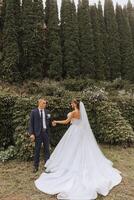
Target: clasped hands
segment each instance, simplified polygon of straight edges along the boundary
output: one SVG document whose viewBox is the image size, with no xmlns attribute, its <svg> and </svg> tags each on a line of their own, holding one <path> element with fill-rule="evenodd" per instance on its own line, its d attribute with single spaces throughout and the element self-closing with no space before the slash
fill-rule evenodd
<svg viewBox="0 0 134 200">
<path fill-rule="evenodd" d="M 33 133 L 30 137 L 31 141 L 34 142 L 35 140 L 35 135 Z M 52 121 L 52 125 L 54 128 L 57 124 L 55 120 Z"/>
</svg>

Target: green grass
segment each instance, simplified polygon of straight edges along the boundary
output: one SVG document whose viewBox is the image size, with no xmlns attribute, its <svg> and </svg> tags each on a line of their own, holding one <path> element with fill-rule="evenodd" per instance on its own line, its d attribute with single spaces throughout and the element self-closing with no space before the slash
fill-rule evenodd
<svg viewBox="0 0 134 200">
<path fill-rule="evenodd" d="M 15 161 L 10 161 L 4 164 L 0 163 L 0 200 L 56 200 L 56 196 L 48 195 L 45 194 L 36 189 L 34 185 L 34 180 L 37 179 L 43 170 L 43 164 L 44 166 L 43 160 L 40 164 L 40 169 L 38 173 L 33 175 L 32 170 L 32 162 L 21 162 L 14 160 Z M 117 186 L 113 188 L 107 197 L 98 196 L 97 200 L 134 200 L 134 148 L 129 148 L 125 149 L 120 147 L 106 146 L 102 146 L 102 149 L 105 154 L 108 158 L 114 162 L 114 166 L 119 169 L 122 173 L 123 179 L 120 185 Z"/>
</svg>

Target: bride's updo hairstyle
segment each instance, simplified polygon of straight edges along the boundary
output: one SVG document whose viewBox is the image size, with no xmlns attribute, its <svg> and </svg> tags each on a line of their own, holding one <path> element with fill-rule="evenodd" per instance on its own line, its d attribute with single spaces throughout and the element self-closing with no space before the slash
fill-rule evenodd
<svg viewBox="0 0 134 200">
<path fill-rule="evenodd" d="M 80 101 L 76 99 L 73 99 L 72 102 L 73 104 L 74 102 L 78 110 L 79 108 L 80 110 Z"/>
</svg>

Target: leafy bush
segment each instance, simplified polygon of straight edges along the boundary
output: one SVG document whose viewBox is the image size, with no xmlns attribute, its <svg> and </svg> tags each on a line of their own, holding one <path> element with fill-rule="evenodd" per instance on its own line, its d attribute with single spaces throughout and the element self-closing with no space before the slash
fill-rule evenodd
<svg viewBox="0 0 134 200">
<path fill-rule="evenodd" d="M 58 96 L 60 97 L 64 95 L 65 91 L 63 87 L 61 87 L 61 85 L 55 82 L 51 82 L 53 83 L 47 81 L 43 82 L 43 81 L 41 82 L 29 82 L 25 85 L 23 86 L 29 95 L 34 95 L 35 97 L 36 93 L 39 97 L 39 95 L 41 96 L 45 95 L 43 96 Z"/>
<path fill-rule="evenodd" d="M 5 147 L 3 148 L 7 148 L 9 145 L 13 145 L 13 135 L 14 131 L 13 124 L 13 115 L 15 100 L 15 98 L 11 96 L 7 95 L 4 95 L 0 96 L 0 148 Z"/>
<path fill-rule="evenodd" d="M 51 112 L 52 118 L 55 119 L 62 119 L 66 118 L 67 113 L 71 110 L 69 106 L 71 99 L 76 97 L 80 99 L 84 102 L 87 112 L 92 129 L 98 141 L 104 143 L 113 144 L 117 144 L 125 146 L 129 146 L 134 144 L 134 133 L 132 129 L 131 124 L 133 127 L 133 109 L 134 103 L 128 101 L 122 104 L 122 101 L 117 101 L 117 104 L 110 101 L 107 94 L 104 89 L 101 89 L 95 86 L 91 86 L 81 92 L 72 92 L 66 91 L 62 97 L 56 96 L 45 96 L 49 102 L 48 108 Z M 2 140 L 0 141 L 6 141 L 7 146 L 13 144 L 14 146 L 13 151 L 11 151 L 11 147 L 4 152 L 4 150 L 0 150 L 1 162 L 2 159 L 7 160 L 14 157 L 21 159 L 27 160 L 31 160 L 33 157 L 34 143 L 30 143 L 28 132 L 29 119 L 31 110 L 36 107 L 36 103 L 39 96 L 31 97 L 32 98 L 26 97 L 21 98 L 19 97 L 6 96 L 1 95 L 0 98 L 0 112 L 0 122 L 5 123 L 5 129 L 0 125 L 0 132 Z M 61 138 L 65 133 L 68 127 L 63 125 L 59 125 L 51 128 L 50 139 L 51 147 L 55 147 Z M 9 112 L 9 114 L 4 115 L 5 110 Z M 11 132 L 8 131 L 9 135 L 5 135 L 9 129 Z M 4 105 L 2 101 L 7 102 Z M 8 121 L 5 120 L 8 115 Z M 13 140 L 11 144 L 10 138 Z M 127 109 L 129 104 L 129 109 Z M 5 109 L 8 107 L 8 110 Z"/>
<path fill-rule="evenodd" d="M 106 82 L 106 90 L 110 91 L 112 90 L 116 91 L 114 90 L 120 90 L 125 88 L 128 83 L 129 85 L 128 81 L 123 80 L 119 78 L 116 79 L 112 82 Z"/>
<path fill-rule="evenodd" d="M 113 144 L 117 144 L 125 146 L 129 146 L 134 143 L 134 133 L 132 128 L 128 121 L 124 119 L 121 113 L 117 108 L 117 104 L 110 102 L 106 101 L 102 101 L 95 104 L 96 119 L 97 131 L 97 137 L 100 142 L 104 143 Z"/>
<path fill-rule="evenodd" d="M 130 123 L 134 131 L 134 99 L 126 98 L 115 98 L 115 100 L 117 103 L 118 107 L 121 112 L 123 117 Z"/>
<path fill-rule="evenodd" d="M 30 160 L 33 156 L 33 143 L 30 142 L 28 134 L 28 128 L 30 113 L 32 109 L 36 106 L 36 101 L 35 99 L 25 98 L 17 98 L 16 101 L 14 108 L 13 122 L 14 126 L 14 131 L 15 129 L 14 136 L 14 141 L 17 155 L 17 159 L 18 158 L 22 160 Z"/>
<path fill-rule="evenodd" d="M 15 147 L 13 146 L 9 146 L 8 149 L 4 150 L 6 151 L 2 150 L 4 151 L 0 151 L 0 160 L 1 162 L 5 162 L 14 158 L 15 158 L 17 153 Z"/>
<path fill-rule="evenodd" d="M 79 80 L 71 79 L 67 79 L 63 81 L 62 84 L 65 88 L 66 90 L 73 91 L 82 91 L 86 88 L 92 86 L 93 86 L 95 81 L 90 79 L 77 79 Z"/>
</svg>

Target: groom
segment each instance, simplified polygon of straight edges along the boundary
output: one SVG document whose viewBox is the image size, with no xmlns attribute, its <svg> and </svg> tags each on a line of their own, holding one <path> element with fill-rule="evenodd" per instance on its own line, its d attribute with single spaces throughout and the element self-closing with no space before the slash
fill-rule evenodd
<svg viewBox="0 0 134 200">
<path fill-rule="evenodd" d="M 51 120 L 51 116 L 49 111 L 47 108 L 47 101 L 44 99 L 39 99 L 38 102 L 38 107 L 34 109 L 31 111 L 29 128 L 29 132 L 31 141 L 35 141 L 35 145 L 34 160 L 34 168 L 33 172 L 37 172 L 39 167 L 40 153 L 42 143 L 43 143 L 44 151 L 44 158 L 45 162 L 49 159 L 50 155 L 49 142 L 49 129 L 52 123 L 53 127 L 54 125 Z"/>
</svg>

